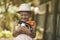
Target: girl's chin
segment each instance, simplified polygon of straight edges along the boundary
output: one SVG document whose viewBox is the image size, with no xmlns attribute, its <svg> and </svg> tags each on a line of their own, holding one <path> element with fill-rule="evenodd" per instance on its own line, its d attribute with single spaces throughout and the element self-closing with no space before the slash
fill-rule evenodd
<svg viewBox="0 0 60 40">
<path fill-rule="evenodd" d="M 21 21 L 25 21 L 25 22 L 29 20 L 23 20 Z"/>
</svg>

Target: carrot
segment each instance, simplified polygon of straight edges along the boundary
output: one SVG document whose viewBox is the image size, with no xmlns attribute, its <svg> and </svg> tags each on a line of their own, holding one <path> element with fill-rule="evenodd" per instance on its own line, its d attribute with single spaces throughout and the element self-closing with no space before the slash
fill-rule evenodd
<svg viewBox="0 0 60 40">
<path fill-rule="evenodd" d="M 29 21 L 28 23 L 32 26 L 34 26 L 36 24 L 35 21 Z"/>
</svg>

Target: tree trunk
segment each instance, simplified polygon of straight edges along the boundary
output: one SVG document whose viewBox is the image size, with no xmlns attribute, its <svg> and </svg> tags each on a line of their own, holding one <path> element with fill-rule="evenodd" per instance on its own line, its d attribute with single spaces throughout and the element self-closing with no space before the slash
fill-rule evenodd
<svg viewBox="0 0 60 40">
<path fill-rule="evenodd" d="M 52 36 L 52 40 L 56 40 L 56 35 L 57 23 L 57 18 L 58 10 L 58 6 L 59 0 L 52 0 L 53 4 L 52 7 L 53 19 L 53 31 L 52 29 L 53 33 Z"/>
</svg>

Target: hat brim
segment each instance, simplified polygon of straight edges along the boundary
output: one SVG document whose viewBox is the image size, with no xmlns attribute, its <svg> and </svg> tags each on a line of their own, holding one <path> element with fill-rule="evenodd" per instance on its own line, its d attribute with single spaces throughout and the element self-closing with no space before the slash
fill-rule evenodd
<svg viewBox="0 0 60 40">
<path fill-rule="evenodd" d="M 33 12 L 31 11 L 19 11 L 15 12 L 20 14 L 20 12 Z"/>
</svg>

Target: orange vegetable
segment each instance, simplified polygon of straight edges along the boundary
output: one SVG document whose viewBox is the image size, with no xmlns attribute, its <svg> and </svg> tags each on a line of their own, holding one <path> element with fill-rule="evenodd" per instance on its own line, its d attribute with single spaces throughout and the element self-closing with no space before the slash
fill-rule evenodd
<svg viewBox="0 0 60 40">
<path fill-rule="evenodd" d="M 29 21 L 28 23 L 32 26 L 34 26 L 36 24 L 35 21 Z"/>
</svg>

